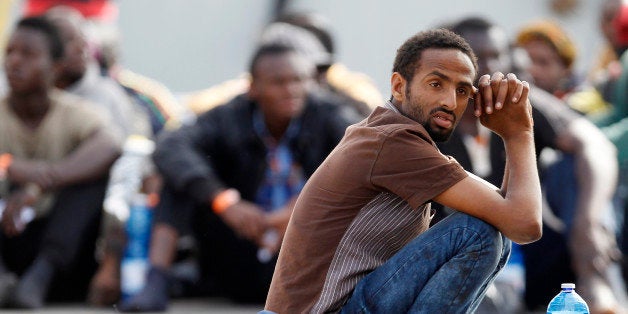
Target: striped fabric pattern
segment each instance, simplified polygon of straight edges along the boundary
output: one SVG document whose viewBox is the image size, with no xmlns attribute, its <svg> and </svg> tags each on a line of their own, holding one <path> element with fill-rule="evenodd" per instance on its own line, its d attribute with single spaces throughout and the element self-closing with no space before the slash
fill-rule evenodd
<svg viewBox="0 0 628 314">
<path fill-rule="evenodd" d="M 389 193 L 381 193 L 361 209 L 359 213 L 349 227 L 340 242 L 328 271 L 320 297 L 312 309 L 312 313 L 320 313 L 339 310 L 346 301 L 359 281 L 370 272 L 385 262 L 409 242 L 428 228 L 430 219 L 430 207 L 428 203 L 415 210 L 405 201 L 396 195 Z"/>
</svg>

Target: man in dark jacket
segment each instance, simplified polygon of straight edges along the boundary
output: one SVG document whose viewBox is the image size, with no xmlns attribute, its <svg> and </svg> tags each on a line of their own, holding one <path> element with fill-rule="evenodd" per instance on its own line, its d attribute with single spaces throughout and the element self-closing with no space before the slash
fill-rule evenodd
<svg viewBox="0 0 628 314">
<path fill-rule="evenodd" d="M 191 231 L 198 241 L 202 275 L 207 276 L 217 284 L 218 292 L 240 302 L 264 302 L 271 279 L 278 250 L 294 204 L 303 184 L 341 139 L 347 126 L 358 119 L 358 114 L 348 107 L 334 104 L 311 93 L 314 68 L 309 60 L 287 47 L 273 44 L 260 47 L 253 57 L 250 68 L 252 80 L 248 93 L 237 97 L 226 104 L 215 108 L 200 116 L 195 124 L 161 135 L 154 157 L 155 163 L 164 177 L 165 186 L 160 204 L 156 210 L 150 254 L 151 268 L 147 277 L 147 288 L 123 304 L 121 310 L 148 311 L 166 310 L 168 301 L 167 271 L 173 262 L 177 236 Z"/>
</svg>

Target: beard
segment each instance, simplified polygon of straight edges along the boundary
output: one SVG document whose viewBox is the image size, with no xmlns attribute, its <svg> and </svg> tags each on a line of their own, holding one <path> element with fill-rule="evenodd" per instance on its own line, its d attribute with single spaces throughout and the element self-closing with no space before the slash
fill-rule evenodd
<svg viewBox="0 0 628 314">
<path fill-rule="evenodd" d="M 426 115 L 423 110 L 426 104 L 422 104 L 420 99 L 411 98 L 410 90 L 406 88 L 406 94 L 410 102 L 409 106 L 402 105 L 404 115 L 417 122 L 423 126 L 434 142 L 444 142 L 449 139 L 456 125 L 457 118 L 453 111 L 447 110 L 443 108 L 439 107 L 433 109 Z M 443 129 L 436 125 L 432 126 L 430 117 L 440 111 L 441 111 L 451 115 L 454 117 L 454 127 L 447 129 Z"/>
<path fill-rule="evenodd" d="M 454 128 L 448 129 L 443 129 L 437 126 L 430 126 L 430 120 L 426 119 L 423 123 L 421 123 L 428 133 L 432 139 L 436 142 L 444 142 L 448 141 L 452 133 Z M 431 111 L 429 116 L 431 116 L 435 113 L 439 111 L 445 112 L 449 114 L 454 114 L 451 111 L 440 108 L 436 108 Z"/>
</svg>

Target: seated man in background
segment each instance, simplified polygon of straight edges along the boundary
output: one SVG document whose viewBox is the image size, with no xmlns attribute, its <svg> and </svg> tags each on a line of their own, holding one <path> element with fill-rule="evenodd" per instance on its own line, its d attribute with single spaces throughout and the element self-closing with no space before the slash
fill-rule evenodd
<svg viewBox="0 0 628 314">
<path fill-rule="evenodd" d="M 192 231 L 199 244 L 200 263 L 203 277 L 215 284 L 216 292 L 239 302 L 261 302 L 265 299 L 273 272 L 277 253 L 296 198 L 304 183 L 335 146 L 343 135 L 347 126 L 357 121 L 359 115 L 312 93 L 314 66 L 310 60 L 290 47 L 276 44 L 260 46 L 252 58 L 250 66 L 251 80 L 248 92 L 199 116 L 195 124 L 170 132 L 163 133 L 158 140 L 154 161 L 164 178 L 165 187 L 155 215 L 150 252 L 151 269 L 148 275 L 145 289 L 119 306 L 122 311 L 150 311 L 165 310 L 168 304 L 168 273 L 173 260 L 178 236 Z"/>
<path fill-rule="evenodd" d="M 54 278 L 58 278 L 57 292 L 65 292 L 69 289 L 75 293 L 84 293 L 89 279 L 95 268 L 93 251 L 98 230 L 109 169 L 120 153 L 120 136 L 108 127 L 107 114 L 99 111 L 85 101 L 54 88 L 55 70 L 63 56 L 63 45 L 57 29 L 47 20 L 38 17 L 21 19 L 8 43 L 4 60 L 9 89 L 8 95 L 0 104 L 0 174 L 2 178 L 0 193 L 2 213 L 0 223 L 0 304 L 21 308 L 38 308 L 43 306 Z M 14 273 L 20 277 L 17 285 Z"/>
<path fill-rule="evenodd" d="M 538 156 L 543 149 L 553 149 L 562 154 L 559 162 L 553 163 L 554 169 L 538 168 L 548 206 L 543 209 L 543 236 L 539 241 L 521 247 L 524 254 L 525 270 L 525 302 L 529 309 L 545 308 L 562 282 L 577 281 L 579 291 L 587 301 L 592 311 L 620 309 L 622 301 L 625 297 L 625 290 L 622 282 L 613 283 L 613 278 L 620 278 L 616 261 L 617 248 L 612 231 L 605 227 L 618 173 L 615 147 L 605 138 L 603 133 L 585 118 L 571 110 L 557 98 L 539 88 L 532 88 L 529 98 L 533 105 L 535 148 Z M 519 65 L 517 51 L 512 49 L 506 31 L 482 17 L 469 17 L 452 24 L 451 29 L 466 39 L 477 54 L 481 72 L 516 71 L 520 77 L 530 77 Z M 507 163 L 502 143 L 498 137 L 492 136 L 488 142 L 491 172 L 487 176 L 492 183 L 500 182 L 503 177 L 503 165 Z M 464 148 L 445 143 L 441 148 L 461 161 Z M 469 132 L 473 128 L 461 128 L 458 130 Z"/>
<path fill-rule="evenodd" d="M 154 168 L 150 162 L 150 149 L 145 152 L 132 148 L 138 143 L 142 142 L 149 146 L 154 146 L 153 135 L 164 127 L 166 116 L 151 102 L 137 102 L 132 100 L 149 99 L 136 93 L 128 94 L 121 84 L 102 73 L 94 53 L 95 36 L 89 32 L 87 20 L 75 7 L 63 5 L 54 5 L 43 12 L 46 18 L 58 27 L 64 44 L 65 52 L 55 83 L 58 88 L 87 99 L 94 105 L 104 109 L 114 118 L 112 124 L 123 132 L 125 140 L 121 157 L 115 163 L 110 173 L 110 179 L 104 203 L 104 214 L 100 237 L 98 241 L 97 253 L 99 269 L 92 281 L 89 296 L 89 302 L 95 305 L 110 306 L 119 300 L 120 272 L 119 268 L 121 256 L 125 243 L 124 225 L 128 216 L 132 196 L 140 192 L 155 192 L 141 189 L 142 182 L 159 182 Z M 146 162 L 136 163 L 132 161 L 138 153 L 145 156 Z"/>
</svg>

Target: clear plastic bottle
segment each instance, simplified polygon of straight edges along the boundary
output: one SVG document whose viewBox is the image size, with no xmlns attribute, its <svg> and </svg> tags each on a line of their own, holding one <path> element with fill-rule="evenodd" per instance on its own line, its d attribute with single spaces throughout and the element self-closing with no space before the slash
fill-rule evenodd
<svg viewBox="0 0 628 314">
<path fill-rule="evenodd" d="M 575 284 L 571 283 L 562 283 L 561 286 L 561 292 L 554 297 L 550 302 L 548 306 L 547 313 L 550 314 L 572 314 L 589 313 L 589 309 L 586 303 L 575 291 Z"/>
<path fill-rule="evenodd" d="M 156 195 L 147 195 L 138 193 L 133 199 L 130 211 L 130 215 L 126 225 L 127 243 L 121 263 L 121 288 L 122 298 L 125 299 L 139 292 L 144 286 L 145 280 L 149 265 L 148 254 L 149 256 L 149 246 L 151 234 L 152 210 L 156 203 Z"/>
<path fill-rule="evenodd" d="M 122 154 L 114 164 L 110 172 L 110 176 L 105 198 L 103 205 L 106 213 L 121 222 L 125 222 L 128 219 L 133 196 L 141 189 L 142 179 L 144 175 L 151 168 L 150 156 L 153 152 L 156 144 L 151 140 L 143 136 L 137 135 L 132 135 L 125 141 Z"/>
</svg>

